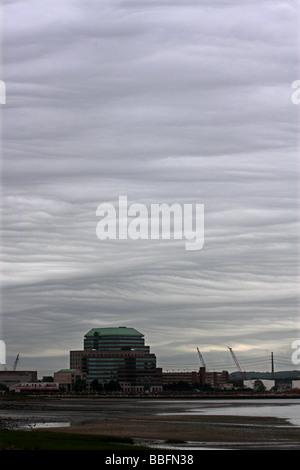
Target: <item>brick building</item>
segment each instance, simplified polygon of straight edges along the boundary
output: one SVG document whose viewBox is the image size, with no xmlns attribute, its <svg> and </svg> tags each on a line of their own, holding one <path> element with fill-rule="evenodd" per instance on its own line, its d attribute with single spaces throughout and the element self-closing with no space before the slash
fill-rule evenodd
<svg viewBox="0 0 300 470">
<path fill-rule="evenodd" d="M 37 371 L 25 371 L 20 370 L 16 371 L 9 371 L 3 370 L 5 371 L 0 371 L 0 383 L 1 383 L 9 388 L 22 382 L 24 383 L 27 382 L 37 381 Z"/>
<path fill-rule="evenodd" d="M 68 392 L 74 391 L 74 387 L 76 383 L 76 381 L 82 379 L 82 375 L 80 370 L 74 369 L 62 369 L 57 372 L 54 372 L 54 382 L 58 383 L 60 388 Z"/>
<path fill-rule="evenodd" d="M 199 373 L 200 379 L 200 385 L 208 385 L 214 388 L 224 388 L 227 383 L 228 385 L 229 379 L 228 371 L 216 372 L 211 372 L 207 371 L 205 367 L 200 367 Z"/>
<path fill-rule="evenodd" d="M 199 384 L 199 373 L 196 371 L 185 371 L 179 372 L 173 371 L 171 372 L 163 372 L 162 377 L 163 385 L 176 384 L 174 383 L 184 382 L 190 385 L 191 386 L 198 384 Z"/>
</svg>

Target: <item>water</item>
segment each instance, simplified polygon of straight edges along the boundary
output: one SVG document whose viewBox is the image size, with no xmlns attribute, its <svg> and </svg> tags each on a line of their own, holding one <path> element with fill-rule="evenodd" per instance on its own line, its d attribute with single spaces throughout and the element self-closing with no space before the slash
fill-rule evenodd
<svg viewBox="0 0 300 470">
<path fill-rule="evenodd" d="M 124 414 L 181 415 L 198 414 L 228 416 L 267 417 L 286 419 L 291 425 L 300 426 L 300 399 L 267 399 L 219 400 L 215 399 L 187 400 L 165 400 L 119 399 L 100 399 L 71 398 L 67 399 L 55 400 L 51 402 L 34 402 L 32 407 L 28 403 L 23 406 L 12 402 L 12 406 L 6 407 L 4 403 L 0 403 L 0 419 L 5 420 L 10 419 L 16 423 L 26 421 L 30 424 L 41 423 L 43 427 L 48 426 L 68 426 L 79 423 L 84 420 L 99 420 Z"/>
<path fill-rule="evenodd" d="M 26 430 L 41 429 L 45 429 L 54 427 L 55 428 L 60 428 L 69 427 L 71 423 L 67 422 L 57 422 L 53 421 L 49 422 L 38 422 L 37 420 L 37 422 L 26 424 L 21 425 L 20 424 L 19 429 Z"/>
<path fill-rule="evenodd" d="M 153 416 L 171 415 L 175 416 L 186 415 L 236 416 L 254 417 L 280 418 L 287 422 L 260 424 L 256 422 L 255 426 L 290 427 L 300 427 L 300 399 L 243 399 L 237 400 L 231 399 L 225 400 L 211 399 L 188 400 L 156 399 L 145 399 L 99 398 L 95 399 L 87 398 L 68 398 L 45 401 L 34 400 L 22 403 L 12 402 L 8 405 L 0 401 L 0 429 L 21 429 L 32 430 L 37 428 L 66 427 L 79 424 L 84 421 L 104 420 L 114 418 L 122 417 L 122 415 Z M 203 443 L 189 442 L 183 445 L 170 445 L 168 448 L 196 450 L 209 449 L 209 446 L 203 447 Z M 147 443 L 156 448 L 165 448 L 165 443 L 151 440 Z M 222 448 L 227 445 L 231 449 L 232 443 L 223 443 Z M 266 443 L 256 444 L 264 447 Z M 218 443 L 214 443 L 214 448 L 218 447 Z M 243 444 L 251 446 L 251 442 Z M 287 442 L 284 446 L 290 446 Z M 268 444 L 274 446 L 273 442 Z M 236 426 L 243 425 L 237 423 Z"/>
<path fill-rule="evenodd" d="M 206 400 L 202 402 L 194 403 L 194 406 L 189 406 L 185 411 L 174 413 L 179 415 L 198 414 L 210 415 L 231 416 L 264 417 L 278 418 L 285 419 L 292 425 L 300 427 L 300 400 L 290 399 L 254 400 L 232 400 L 228 401 L 222 400 Z M 163 415 L 175 414 L 171 412 L 159 413 Z"/>
</svg>

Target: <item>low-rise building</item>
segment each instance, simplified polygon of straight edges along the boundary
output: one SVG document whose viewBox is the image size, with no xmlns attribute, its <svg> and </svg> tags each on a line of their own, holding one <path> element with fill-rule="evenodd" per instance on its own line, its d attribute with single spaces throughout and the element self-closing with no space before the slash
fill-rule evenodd
<svg viewBox="0 0 300 470">
<path fill-rule="evenodd" d="M 197 387 L 197 385 L 204 386 L 208 386 L 214 388 L 223 388 L 221 389 L 229 388 L 229 375 L 227 371 L 215 372 L 217 371 L 211 372 L 207 371 L 205 367 L 200 367 L 199 371 L 193 371 L 171 372 L 163 372 L 163 384 L 165 385 L 173 383 L 185 382 L 191 386 Z"/>
<path fill-rule="evenodd" d="M 300 389 L 300 379 L 294 379 L 296 380 L 292 380 L 292 389 Z"/>
<path fill-rule="evenodd" d="M 54 373 L 54 382 L 58 382 L 60 389 L 61 389 L 67 392 L 72 392 L 76 383 L 77 380 L 80 380 L 84 377 L 79 369 L 62 369 Z"/>
<path fill-rule="evenodd" d="M 37 371 L 25 371 L 27 370 L 21 371 L 23 370 L 17 371 L 9 371 L 3 370 L 5 371 L 0 371 L 0 383 L 3 384 L 9 388 L 14 385 L 16 385 L 20 383 L 24 383 L 36 381 L 37 379 Z"/>
<path fill-rule="evenodd" d="M 257 386 L 257 384 L 256 380 L 258 380 L 258 384 L 261 383 L 265 389 L 266 391 L 270 391 L 274 386 L 275 388 L 275 380 L 269 379 L 254 379 L 256 378 L 249 380 L 245 380 L 243 383 L 245 388 L 255 389 L 255 386 Z"/>
<path fill-rule="evenodd" d="M 162 379 L 163 385 L 168 385 L 177 383 L 182 382 L 184 382 L 192 386 L 195 384 L 199 384 L 199 372 L 195 371 L 164 371 L 162 374 Z"/>
<path fill-rule="evenodd" d="M 223 371 L 219 372 L 213 371 L 211 372 L 206 370 L 206 367 L 200 367 L 199 376 L 200 374 L 200 385 L 202 386 L 207 385 L 213 388 L 226 388 L 228 384 L 229 380 L 229 376 L 228 371 Z"/>
<path fill-rule="evenodd" d="M 49 393 L 58 392 L 59 390 L 59 385 L 58 383 L 50 382 L 42 382 L 39 381 L 35 382 L 30 382 L 20 383 L 16 385 L 11 386 L 9 389 L 17 393 L 25 392 L 26 393 Z"/>
</svg>

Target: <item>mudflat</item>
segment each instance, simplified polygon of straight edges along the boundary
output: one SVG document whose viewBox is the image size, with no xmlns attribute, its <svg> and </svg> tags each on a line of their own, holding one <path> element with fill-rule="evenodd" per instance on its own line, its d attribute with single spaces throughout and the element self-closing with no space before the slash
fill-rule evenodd
<svg viewBox="0 0 300 470">
<path fill-rule="evenodd" d="M 28 422 L 36 423 L 34 429 L 45 430 L 38 425 L 42 418 L 52 422 L 52 426 L 47 428 L 48 431 L 70 433 L 116 436 L 133 438 L 136 443 L 144 442 L 151 445 L 155 440 L 164 443 L 168 441 L 185 441 L 186 445 L 204 448 L 255 449 L 300 449 L 300 427 L 291 424 L 287 419 L 272 417 L 210 414 L 210 410 L 214 406 L 215 402 L 183 400 L 138 400 L 110 399 L 71 399 L 35 400 L 18 403 L 2 403 L 2 416 L 13 422 L 13 426 L 16 430 L 21 417 Z M 55 427 L 56 421 L 64 421 L 69 424 L 63 427 Z M 245 404 L 243 400 L 229 405 L 233 408 Z M 194 413 L 195 407 L 199 410 L 202 406 L 206 413 Z M 251 402 L 252 407 L 262 406 L 265 402 L 255 404 Z M 284 400 L 279 405 L 287 404 Z M 299 402 L 294 401 L 297 407 Z"/>
<path fill-rule="evenodd" d="M 64 429 L 64 432 L 109 435 L 131 437 L 135 439 L 174 440 L 178 440 L 201 443 L 203 445 L 235 444 L 259 444 L 264 446 L 279 447 L 288 446 L 300 449 L 300 428 L 286 425 L 285 420 L 265 418 L 255 418 L 238 416 L 201 416 L 197 415 L 179 416 L 122 415 L 94 421 L 87 421 Z M 62 429 L 51 428 L 54 432 Z"/>
<path fill-rule="evenodd" d="M 291 425 L 285 419 L 261 417 L 210 415 L 170 415 L 166 416 L 146 414 L 142 415 L 121 413 L 122 414 L 95 420 L 89 420 L 64 428 L 64 432 L 72 433 L 105 435 L 127 437 L 133 438 L 137 443 L 143 440 L 147 443 L 154 441 L 188 442 L 192 446 L 239 449 L 300 449 L 300 428 Z M 52 432 L 61 429 L 52 428 Z"/>
</svg>

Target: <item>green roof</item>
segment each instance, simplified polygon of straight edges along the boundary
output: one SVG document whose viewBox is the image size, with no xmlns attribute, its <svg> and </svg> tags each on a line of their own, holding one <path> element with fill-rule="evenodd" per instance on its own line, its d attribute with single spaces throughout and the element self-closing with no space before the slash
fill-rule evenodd
<svg viewBox="0 0 300 470">
<path fill-rule="evenodd" d="M 94 336 L 95 333 L 98 333 L 99 336 L 126 336 L 143 337 L 144 335 L 133 328 L 128 328 L 124 326 L 120 326 L 122 327 L 102 328 L 94 328 L 89 331 L 85 336 L 86 337 Z"/>
</svg>

